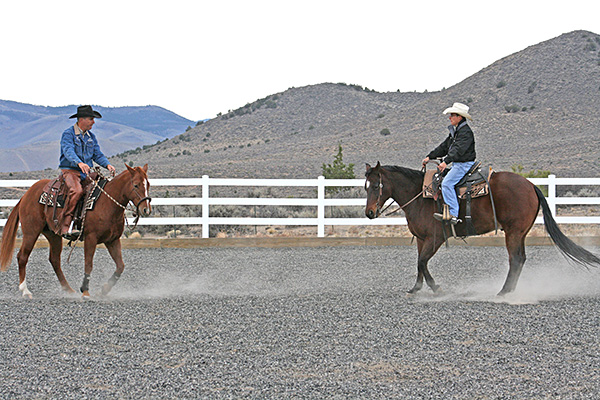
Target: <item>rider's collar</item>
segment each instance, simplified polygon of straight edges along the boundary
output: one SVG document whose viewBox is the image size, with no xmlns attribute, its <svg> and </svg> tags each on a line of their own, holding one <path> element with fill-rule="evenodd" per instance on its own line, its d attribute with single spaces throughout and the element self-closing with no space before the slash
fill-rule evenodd
<svg viewBox="0 0 600 400">
<path fill-rule="evenodd" d="M 448 127 L 448 131 L 449 129 L 451 135 L 454 136 L 454 133 L 458 130 L 463 126 L 467 124 L 468 123 L 464 120 L 456 127 L 452 125 L 449 125 Z"/>
<path fill-rule="evenodd" d="M 75 131 L 75 135 L 84 135 L 88 133 L 88 131 L 84 131 L 79 127 L 77 123 L 74 126 Z"/>
</svg>

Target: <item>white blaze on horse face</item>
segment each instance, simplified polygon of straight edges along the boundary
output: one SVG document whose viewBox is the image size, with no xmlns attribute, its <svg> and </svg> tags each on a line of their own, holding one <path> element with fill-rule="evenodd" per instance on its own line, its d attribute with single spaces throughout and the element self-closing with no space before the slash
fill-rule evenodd
<svg viewBox="0 0 600 400">
<path fill-rule="evenodd" d="M 148 192 L 148 181 L 146 180 L 144 180 L 144 197 L 149 197 Z"/>
</svg>

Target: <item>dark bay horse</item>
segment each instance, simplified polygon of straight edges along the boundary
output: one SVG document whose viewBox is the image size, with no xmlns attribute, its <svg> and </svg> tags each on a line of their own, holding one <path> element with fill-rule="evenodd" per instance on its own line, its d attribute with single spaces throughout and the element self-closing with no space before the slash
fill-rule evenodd
<svg viewBox="0 0 600 400">
<path fill-rule="evenodd" d="M 151 212 L 149 192 L 149 184 L 147 176 L 148 164 L 143 167 L 129 167 L 106 184 L 93 209 L 86 212 L 83 238 L 85 266 L 83 283 L 81 287 L 82 297 L 89 298 L 89 280 L 93 267 L 93 258 L 98 244 L 104 243 L 116 265 L 115 272 L 102 289 L 102 294 L 107 294 L 118 280 L 124 269 L 124 264 L 122 259 L 120 238 L 124 230 L 125 217 L 124 212 L 131 201 L 135 206 L 137 215 L 148 216 Z M 67 282 L 61 268 L 62 237 L 54 232 L 53 209 L 39 203 L 40 196 L 49 180 L 45 179 L 37 182 L 25 193 L 11 212 L 4 228 L 0 246 L 0 269 L 6 271 L 11 262 L 19 223 L 20 221 L 23 238 L 21 247 L 17 255 L 19 271 L 19 287 L 24 297 L 33 297 L 26 284 L 26 266 L 31 252 L 40 234 L 47 238 L 49 245 L 50 261 L 64 291 L 71 293 L 75 292 Z"/>
<path fill-rule="evenodd" d="M 526 258 L 525 251 L 525 238 L 532 227 L 541 206 L 545 227 L 550 237 L 564 255 L 569 259 L 585 266 L 600 266 L 600 258 L 574 243 L 561 232 L 540 189 L 520 175 L 510 172 L 494 172 L 489 181 L 499 226 L 504 230 L 506 246 L 509 254 L 509 272 L 499 296 L 514 291 Z M 424 172 L 396 166 L 381 166 L 379 162 L 374 168 L 367 164 L 366 175 L 367 204 L 365 211 L 367 217 L 371 219 L 378 217 L 384 204 L 390 197 L 398 203 L 404 211 L 410 232 L 417 238 L 418 259 L 416 284 L 408 293 L 415 293 L 423 287 L 423 278 L 435 293 L 439 288 L 428 270 L 428 262 L 444 242 L 443 228 L 450 234 L 449 228 L 433 218 L 433 213 L 438 211 L 434 199 L 422 197 Z M 494 215 L 490 195 L 472 199 L 471 208 L 472 221 L 477 235 L 486 233 L 495 229 Z M 460 223 L 455 226 L 456 236 L 467 236 L 466 223 Z M 465 220 L 464 200 L 461 200 L 459 219 Z"/>
</svg>

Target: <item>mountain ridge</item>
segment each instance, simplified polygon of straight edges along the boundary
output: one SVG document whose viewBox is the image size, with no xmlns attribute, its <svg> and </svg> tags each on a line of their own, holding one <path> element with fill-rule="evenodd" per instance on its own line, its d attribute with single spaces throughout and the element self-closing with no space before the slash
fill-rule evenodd
<svg viewBox="0 0 600 400">
<path fill-rule="evenodd" d="M 56 168 L 58 157 L 60 136 L 67 127 L 75 122 L 68 118 L 76 112 L 76 106 L 49 107 L 33 105 L 6 100 L 0 100 L 0 135 L 2 139 L 0 147 L 0 171 L 9 172 L 50 168 Z M 111 107 L 94 106 L 104 117 L 93 129 L 106 155 L 110 156 L 140 146 L 152 144 L 184 132 L 193 122 L 161 107 L 155 106 Z"/>
<path fill-rule="evenodd" d="M 173 138 L 135 150 L 125 151 L 111 158 L 113 165 L 150 163 L 150 177 L 196 177 L 204 175 L 228 178 L 312 178 L 321 174 L 321 166 L 332 161 L 340 142 L 343 147 L 344 162 L 356 164 L 355 175 L 361 177 L 365 163 L 399 165 L 419 169 L 421 159 L 447 136 L 448 119 L 441 112 L 456 101 L 468 104 L 474 119 L 470 124 L 475 133 L 479 161 L 498 170 L 511 170 L 511 166 L 520 165 L 526 170 L 543 169 L 562 177 L 600 176 L 600 134 L 600 117 L 597 112 L 600 106 L 600 35 L 585 31 L 573 31 L 531 46 L 502 58 L 452 86 L 437 92 L 377 92 L 347 83 L 323 83 L 285 90 L 213 118 Z"/>
</svg>

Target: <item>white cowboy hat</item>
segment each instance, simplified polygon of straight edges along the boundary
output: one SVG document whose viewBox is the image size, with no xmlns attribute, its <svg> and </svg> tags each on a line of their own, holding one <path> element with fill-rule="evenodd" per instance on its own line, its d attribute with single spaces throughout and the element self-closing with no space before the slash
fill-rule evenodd
<svg viewBox="0 0 600 400">
<path fill-rule="evenodd" d="M 470 120 L 472 120 L 472 118 L 468 112 L 470 108 L 466 105 L 461 103 L 455 102 L 452 107 L 448 108 L 443 111 L 443 114 L 455 113 L 469 119 Z"/>
</svg>

